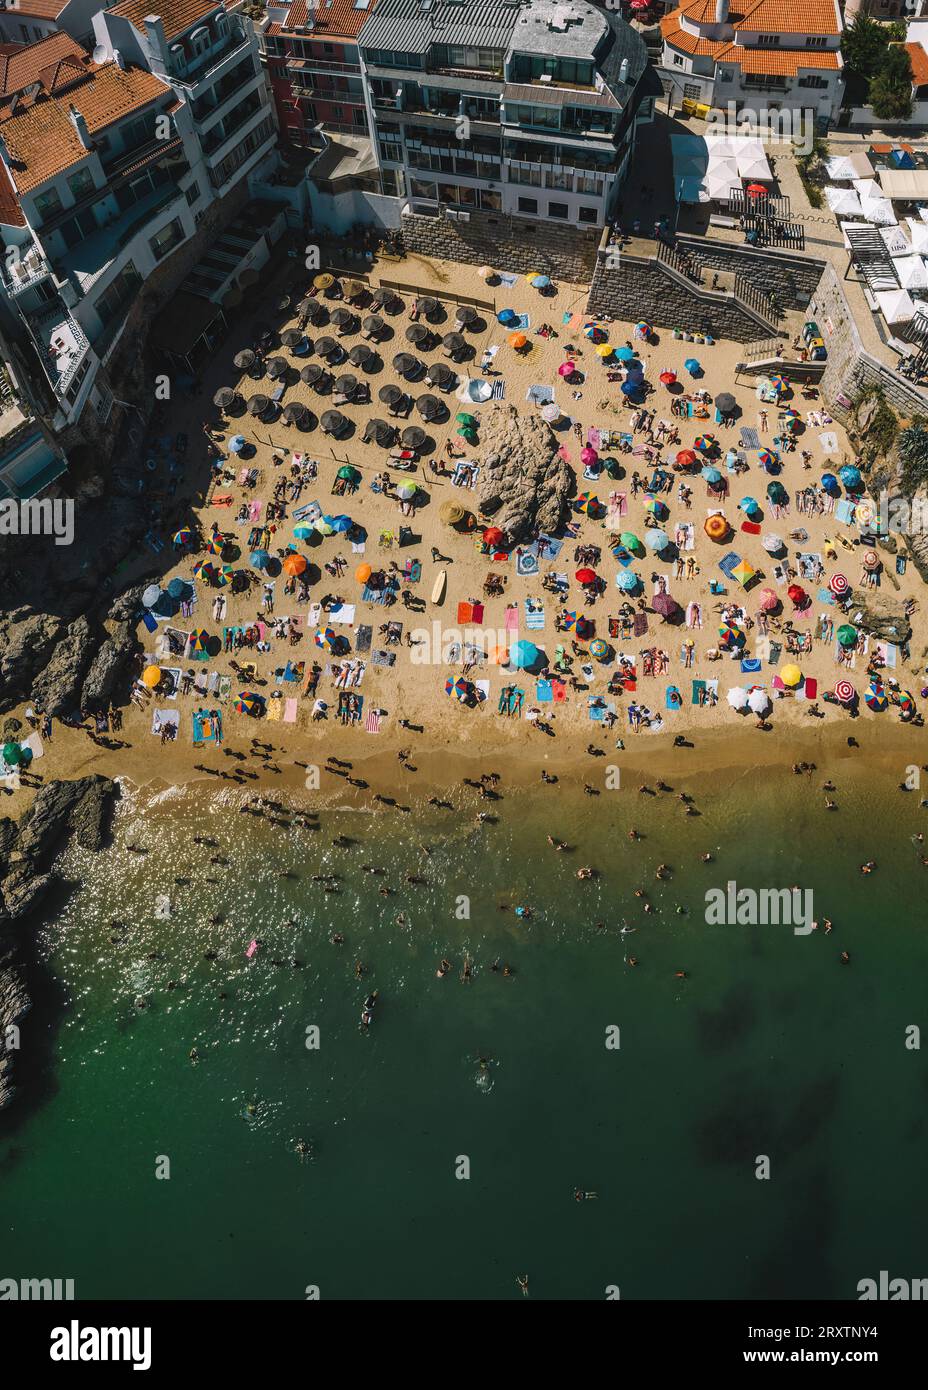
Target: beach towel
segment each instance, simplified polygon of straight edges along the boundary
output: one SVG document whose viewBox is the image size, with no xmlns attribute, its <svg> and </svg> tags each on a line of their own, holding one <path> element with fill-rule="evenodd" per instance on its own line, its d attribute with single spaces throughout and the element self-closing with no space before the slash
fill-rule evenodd
<svg viewBox="0 0 928 1390">
<path fill-rule="evenodd" d="M 210 506 L 223 506 L 225 507 L 233 505 L 233 494 L 216 494 L 211 500 Z"/>
<path fill-rule="evenodd" d="M 490 400 L 501 400 L 505 398 L 506 386 L 505 381 L 501 378 L 496 378 L 490 383 L 491 387 Z"/>
<path fill-rule="evenodd" d="M 227 702 L 231 693 L 232 685 L 232 680 L 231 676 L 225 675 L 220 675 L 217 685 L 217 699 L 223 703 Z"/>
<path fill-rule="evenodd" d="M 802 692 L 806 699 L 813 700 L 817 698 L 817 679 L 809 677 L 805 679 Z"/>
<path fill-rule="evenodd" d="M 750 534 L 756 535 L 760 533 L 762 529 L 760 524 L 748 521 L 743 521 L 740 527 L 741 531 Z"/>
<path fill-rule="evenodd" d="M 485 701 L 489 698 L 490 682 L 486 679 L 480 679 L 473 682 L 478 693 L 478 696 L 481 701 Z"/>
<path fill-rule="evenodd" d="M 740 556 L 732 552 L 727 555 L 719 562 L 718 567 L 726 577 L 730 579 L 735 568 L 740 564 Z"/>
<path fill-rule="evenodd" d="M 566 702 L 567 696 L 567 689 L 565 683 L 557 679 L 552 679 L 552 690 L 555 703 L 562 703 Z"/>
<path fill-rule="evenodd" d="M 526 399 L 531 402 L 540 405 L 551 403 L 554 399 L 554 391 L 553 387 L 543 384 L 533 384 L 529 388 L 526 394 Z"/>
<path fill-rule="evenodd" d="M 782 645 L 777 642 L 770 642 L 769 644 L 767 657 L 768 665 L 773 666 L 778 664 L 782 651 Z"/>
<path fill-rule="evenodd" d="M 834 596 L 828 588 L 819 588 L 817 592 L 817 601 L 821 603 L 831 605 L 833 606 L 835 602 Z"/>
<path fill-rule="evenodd" d="M 633 626 L 634 637 L 640 637 L 646 634 L 649 630 L 647 614 L 638 612 L 634 615 Z"/>
<path fill-rule="evenodd" d="M 539 570 L 539 564 L 537 552 L 537 546 L 533 545 L 524 549 L 517 557 L 517 573 L 521 576 L 529 576 L 536 575 Z"/>
<path fill-rule="evenodd" d="M 743 449 L 750 450 L 759 450 L 761 446 L 758 432 L 756 428 L 742 426 L 739 431 L 740 443 Z"/>
<path fill-rule="evenodd" d="M 282 719 L 283 705 L 283 699 L 273 697 L 267 701 L 266 712 L 266 717 L 269 722 L 278 722 Z"/>
<path fill-rule="evenodd" d="M 365 724 L 365 728 L 368 733 L 375 734 L 380 733 L 380 720 L 381 718 L 379 709 L 371 709 L 368 714 Z"/>
<path fill-rule="evenodd" d="M 553 695 L 552 684 L 550 680 L 538 680 L 536 683 L 536 700 L 540 703 L 549 703 L 553 701 Z"/>
<path fill-rule="evenodd" d="M 255 523 L 260 519 L 263 503 L 260 499 L 252 499 L 249 505 L 249 522 Z"/>
<path fill-rule="evenodd" d="M 518 281 L 519 275 L 507 272 L 497 271 L 497 278 L 501 285 L 511 289 Z"/>
<path fill-rule="evenodd" d="M 563 541 L 542 533 L 537 540 L 539 559 L 544 559 L 555 560 L 563 546 Z"/>
<path fill-rule="evenodd" d="M 365 653 L 370 651 L 372 639 L 372 626 L 364 624 L 358 626 L 356 634 L 355 648 L 358 653 Z"/>
<path fill-rule="evenodd" d="M 518 631 L 519 625 L 519 609 L 517 605 L 512 605 L 506 607 L 505 618 L 505 627 L 507 631 Z"/>
<path fill-rule="evenodd" d="M 825 454 L 833 454 L 838 452 L 838 441 L 836 433 L 832 431 L 826 431 L 819 434 L 819 441 Z"/>
<path fill-rule="evenodd" d="M 166 725 L 172 725 L 179 731 L 180 719 L 180 714 L 178 710 L 165 710 L 155 708 L 153 714 L 151 732 L 154 735 L 160 736 L 162 727 Z"/>
<path fill-rule="evenodd" d="M 701 679 L 693 679 L 691 683 L 691 705 L 697 706 L 701 703 L 699 697 L 701 692 L 705 692 L 706 688 L 706 681 Z"/>
<path fill-rule="evenodd" d="M 850 525 L 854 523 L 856 508 L 855 504 L 851 503 L 846 499 L 841 499 L 836 502 L 834 510 L 835 519 L 841 524 Z"/>
<path fill-rule="evenodd" d="M 294 697 L 288 697 L 284 703 L 284 709 L 283 722 L 293 724 L 297 721 L 298 700 Z"/>
<path fill-rule="evenodd" d="M 381 606 L 385 604 L 387 595 L 389 588 L 378 589 L 372 589 L 369 585 L 365 585 L 362 591 L 362 601 L 366 603 L 376 604 Z"/>
<path fill-rule="evenodd" d="M 888 669 L 895 669 L 897 664 L 897 649 L 895 645 L 882 641 L 874 643 L 874 654 L 877 655 Z"/>
<path fill-rule="evenodd" d="M 760 672 L 762 667 L 762 661 L 758 658 L 742 658 L 741 663 L 741 672 L 744 674 L 752 674 Z"/>
<path fill-rule="evenodd" d="M 149 633 L 156 632 L 158 625 L 157 620 L 150 612 L 146 611 L 141 616 L 141 620 Z"/>
<path fill-rule="evenodd" d="M 355 618 L 355 605 L 343 603 L 329 608 L 328 615 L 328 622 L 346 625 L 353 625 Z"/>
<path fill-rule="evenodd" d="M 545 623 L 545 611 L 543 603 L 528 598 L 525 602 L 525 625 L 527 630 L 532 631 L 543 630 Z"/>
<path fill-rule="evenodd" d="M 681 709 L 683 705 L 682 695 L 679 689 L 676 685 L 669 685 L 665 691 L 665 709 L 672 711 L 677 711 Z"/>
<path fill-rule="evenodd" d="M 372 665 L 380 667 L 391 667 L 395 664 L 396 654 L 382 649 L 375 649 L 372 655 Z"/>
</svg>

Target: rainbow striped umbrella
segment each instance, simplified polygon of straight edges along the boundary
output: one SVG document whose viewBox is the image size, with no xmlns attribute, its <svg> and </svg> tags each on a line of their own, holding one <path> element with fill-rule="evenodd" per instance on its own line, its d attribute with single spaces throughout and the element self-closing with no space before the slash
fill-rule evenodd
<svg viewBox="0 0 928 1390">
<path fill-rule="evenodd" d="M 699 435 L 695 442 L 695 447 L 702 452 L 706 452 L 712 450 L 716 445 L 716 441 L 714 437 L 710 435 Z"/>
<path fill-rule="evenodd" d="M 331 627 L 327 627 L 317 631 L 314 638 L 315 644 L 324 650 L 331 651 L 336 640 L 336 635 Z"/>
<path fill-rule="evenodd" d="M 221 532 L 212 535 L 208 543 L 207 548 L 208 553 L 215 556 L 221 556 L 226 545 L 226 539 Z"/>
<path fill-rule="evenodd" d="M 915 708 L 915 701 L 911 692 L 905 691 L 900 691 L 897 697 L 896 702 L 901 709 L 906 710 L 911 710 Z"/>
<path fill-rule="evenodd" d="M 223 587 L 233 582 L 235 571 L 231 565 L 225 564 L 216 576 L 215 582 L 218 586 Z"/>
<path fill-rule="evenodd" d="M 173 537 L 173 544 L 178 547 L 183 547 L 191 543 L 193 538 L 193 534 L 191 528 L 181 528 Z"/>
<path fill-rule="evenodd" d="M 199 561 L 194 566 L 194 575 L 199 578 L 209 583 L 214 582 L 217 577 L 218 572 L 215 566 L 211 562 L 205 561 Z"/>
<path fill-rule="evenodd" d="M 202 629 L 195 629 L 191 635 L 190 639 L 191 651 L 200 653 L 207 650 L 209 639 L 209 633 Z"/>
<path fill-rule="evenodd" d="M 745 632 L 735 624 L 725 623 L 719 626 L 719 635 L 721 644 L 729 647 L 741 645 L 745 640 Z"/>
<path fill-rule="evenodd" d="M 770 387 L 778 393 L 788 388 L 788 383 L 781 375 L 776 375 L 770 378 Z"/>
<path fill-rule="evenodd" d="M 576 628 L 577 616 L 576 611 L 569 611 L 564 614 L 562 619 L 563 625 L 563 629 L 567 631 L 572 631 Z"/>
<path fill-rule="evenodd" d="M 577 496 L 573 504 L 573 511 L 589 514 L 595 510 L 598 505 L 598 500 L 591 492 L 583 492 Z"/>
<path fill-rule="evenodd" d="M 864 696 L 867 706 L 872 710 L 879 712 L 886 709 L 888 702 L 888 698 L 885 690 L 883 686 L 874 680 L 870 684 L 867 689 Z"/>
<path fill-rule="evenodd" d="M 776 451 L 767 449 L 762 449 L 758 456 L 760 464 L 765 467 L 773 466 L 779 463 L 779 456 Z"/>
<path fill-rule="evenodd" d="M 598 638 L 592 641 L 589 646 L 590 653 L 594 658 L 601 659 L 607 655 L 609 650 L 608 644 L 602 639 Z"/>
<path fill-rule="evenodd" d="M 262 698 L 259 694 L 249 691 L 240 692 L 235 704 L 235 708 L 238 712 L 251 715 L 260 711 L 263 703 Z"/>
</svg>

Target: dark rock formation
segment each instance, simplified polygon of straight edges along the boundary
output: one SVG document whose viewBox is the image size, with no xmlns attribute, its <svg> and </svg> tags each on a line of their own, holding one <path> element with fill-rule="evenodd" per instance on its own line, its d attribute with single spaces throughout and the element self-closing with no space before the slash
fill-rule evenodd
<svg viewBox="0 0 928 1390">
<path fill-rule="evenodd" d="M 566 505 L 576 485 L 573 471 L 558 453 L 559 444 L 550 427 L 537 416 L 521 416 L 514 406 L 497 404 L 481 415 L 480 434 L 483 456 L 480 495 L 482 504 L 500 499 L 500 506 L 493 509 L 493 520 L 514 543 L 529 541 L 538 531 L 553 532 L 561 522 Z"/>
<path fill-rule="evenodd" d="M 55 646 L 50 660 L 33 684 L 30 698 L 37 707 L 56 717 L 73 710 L 79 704 L 78 695 L 83 677 L 92 657 L 91 625 L 86 616 L 81 615 L 72 622 Z"/>
</svg>

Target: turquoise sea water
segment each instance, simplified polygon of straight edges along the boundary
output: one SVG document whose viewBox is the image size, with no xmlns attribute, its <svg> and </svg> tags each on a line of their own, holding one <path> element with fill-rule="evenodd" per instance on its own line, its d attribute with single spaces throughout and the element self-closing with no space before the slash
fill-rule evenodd
<svg viewBox="0 0 928 1390">
<path fill-rule="evenodd" d="M 611 1284 L 626 1298 L 855 1298 L 857 1281 L 881 1271 L 921 1278 L 925 1233 L 922 1195 L 928 1092 L 923 1052 L 905 1049 L 906 1026 L 925 1023 L 925 874 L 913 836 L 927 818 L 916 797 L 839 787 L 840 813 L 825 814 L 816 784 L 781 773 L 699 798 L 701 817 L 687 818 L 675 797 L 504 795 L 497 824 L 478 828 L 473 796 L 456 815 L 423 809 L 409 816 L 321 810 L 317 830 L 266 826 L 211 789 L 138 796 L 119 811 L 113 847 L 97 857 L 72 849 L 64 865 L 75 887 L 57 899 L 37 942 L 36 1005 L 23 1030 L 23 1101 L 0 1128 L 0 1275 L 74 1277 L 78 1297 L 301 1299 L 313 1284 L 324 1298 L 519 1298 L 515 1276 L 527 1272 L 534 1298 L 602 1298 Z M 787 927 L 707 927 L 703 894 L 730 878 L 747 887 L 812 887 L 816 914 L 834 919 L 834 933 L 797 937 Z M 362 999 L 379 990 L 370 1033 L 358 1028 Z M 340 892 L 325 895 L 311 874 L 338 872 Z M 579 846 L 571 856 L 547 848 L 548 831 Z M 535 912 L 524 925 L 499 905 L 522 903 Z M 641 884 L 657 910 L 646 916 L 633 890 Z M 593 883 L 573 877 L 584 862 L 601 871 Z M 758 1155 L 770 1157 L 770 1180 L 754 1177 Z M 243 954 L 253 935 L 265 943 L 252 963 Z M 454 916 L 460 895 L 470 897 L 469 921 Z M 864 879 L 856 865 L 872 856 L 880 868 Z M 340 833 L 361 842 L 344 851 L 330 843 Z M 158 895 L 171 898 L 170 918 L 158 919 Z M 475 966 L 470 983 L 459 980 L 465 953 Z M 435 967 L 447 954 L 455 970 L 438 980 Z M 654 880 L 659 862 L 673 866 L 670 882 Z M 512 964 L 511 978 L 488 968 L 495 959 Z M 605 1047 L 608 1028 L 619 1027 L 620 1048 Z M 360 871 L 362 863 L 385 866 L 384 878 Z M 313 1145 L 311 1160 L 294 1152 L 299 1139 Z M 215 838 L 217 848 L 194 845 L 197 832 Z M 126 842 L 149 846 L 146 857 L 128 854 Z M 305 1046 L 310 1027 L 319 1028 L 319 1049 Z M 575 1202 L 576 1186 L 599 1198 Z"/>
</svg>

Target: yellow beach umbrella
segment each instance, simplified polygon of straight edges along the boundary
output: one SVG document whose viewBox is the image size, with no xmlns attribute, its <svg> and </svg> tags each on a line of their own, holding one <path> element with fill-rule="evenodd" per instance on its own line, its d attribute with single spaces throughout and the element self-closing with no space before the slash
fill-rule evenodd
<svg viewBox="0 0 928 1390">
<path fill-rule="evenodd" d="M 161 679 L 161 668 L 156 665 L 149 665 L 144 671 L 142 675 L 143 684 L 149 689 L 154 689 L 159 683 Z"/>
<path fill-rule="evenodd" d="M 796 664 L 788 664 L 781 670 L 781 675 L 784 685 L 791 687 L 795 687 L 799 685 L 803 679 L 801 670 Z"/>
<path fill-rule="evenodd" d="M 606 358 L 612 355 L 613 349 L 611 345 L 607 343 L 604 343 L 597 346 L 595 350 L 597 355 L 601 358 Z"/>
</svg>

